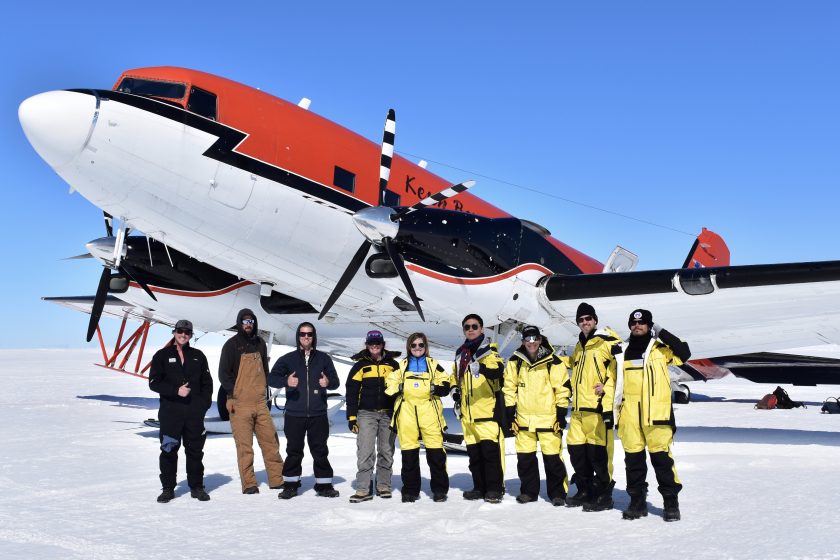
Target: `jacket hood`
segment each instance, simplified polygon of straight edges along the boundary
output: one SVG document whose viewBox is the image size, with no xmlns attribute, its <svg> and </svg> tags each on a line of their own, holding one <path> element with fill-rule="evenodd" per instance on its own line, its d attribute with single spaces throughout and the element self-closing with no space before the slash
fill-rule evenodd
<svg viewBox="0 0 840 560">
<path fill-rule="evenodd" d="M 238 312 L 236 321 L 236 325 L 237 333 L 247 338 L 252 337 L 258 336 L 258 332 L 259 332 L 257 315 L 251 310 L 247 308 L 243 308 Z M 242 326 L 242 318 L 250 314 L 254 319 L 254 328 L 251 335 L 248 335 L 244 330 Z"/>
<path fill-rule="evenodd" d="M 539 362 L 544 359 L 553 355 L 555 351 L 553 347 L 544 336 L 538 351 L 537 359 L 532 362 L 529 357 L 527 350 L 524 343 L 516 350 L 515 354 L 532 364 Z"/>
<path fill-rule="evenodd" d="M 311 349 L 314 350 L 317 348 L 317 331 L 315 327 L 312 323 L 308 322 L 303 322 L 297 326 L 295 335 L 296 347 L 298 351 L 302 351 L 302 348 L 300 344 L 300 332 L 303 326 L 307 326 L 311 328 L 313 332 L 313 340 Z"/>
<path fill-rule="evenodd" d="M 363 359 L 367 359 L 373 361 L 367 348 L 365 348 L 360 351 L 350 358 L 355 361 L 359 361 Z M 384 350 L 382 356 L 382 360 L 389 359 L 395 359 L 401 355 L 401 352 L 398 351 Z"/>
</svg>

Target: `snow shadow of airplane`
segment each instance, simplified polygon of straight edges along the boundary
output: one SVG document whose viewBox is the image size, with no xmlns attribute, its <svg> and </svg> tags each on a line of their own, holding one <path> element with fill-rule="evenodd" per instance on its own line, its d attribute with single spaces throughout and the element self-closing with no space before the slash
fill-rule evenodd
<svg viewBox="0 0 840 560">
<path fill-rule="evenodd" d="M 123 406 L 141 409 L 157 409 L 159 405 L 159 398 L 155 397 L 134 397 L 107 395 L 99 394 L 101 395 L 77 395 L 78 399 L 95 400 L 114 403 L 119 406 Z"/>
<path fill-rule="evenodd" d="M 691 402 L 719 402 L 728 403 L 755 404 L 763 395 L 757 395 L 756 398 L 730 398 L 715 396 L 710 396 L 694 392 L 691 395 Z M 801 402 L 808 407 L 822 405 L 822 401 L 798 401 L 796 402 Z M 792 396 L 791 398 L 796 401 L 797 400 Z"/>
<path fill-rule="evenodd" d="M 840 432 L 787 429 L 769 428 L 713 427 L 707 427 L 687 426 L 678 428 L 674 438 L 676 441 L 687 442 L 740 443 L 769 444 L 808 445 L 840 446 Z"/>
</svg>

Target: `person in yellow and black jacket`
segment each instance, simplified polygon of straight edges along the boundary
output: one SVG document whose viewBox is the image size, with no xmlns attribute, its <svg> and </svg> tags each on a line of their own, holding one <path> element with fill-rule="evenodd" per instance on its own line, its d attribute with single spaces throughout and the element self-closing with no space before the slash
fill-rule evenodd
<svg viewBox="0 0 840 560">
<path fill-rule="evenodd" d="M 654 323 L 651 312 L 642 308 L 631 312 L 628 322 L 631 333 L 619 356 L 615 399 L 616 423 L 625 453 L 627 491 L 631 498 L 630 506 L 623 513 L 623 519 L 635 519 L 647 515 L 647 470 L 645 452 L 647 447 L 664 503 L 664 521 L 676 521 L 681 519 L 677 495 L 682 488 L 671 453 L 671 446 L 676 428 L 673 410 L 669 365 L 679 366 L 690 357 L 689 345 Z"/>
<path fill-rule="evenodd" d="M 419 443 L 422 438 L 426 451 L 426 457 L 431 476 L 430 484 L 434 502 L 446 502 L 449 485 L 449 481 L 446 469 L 446 456 L 443 446 L 443 432 L 446 427 L 440 398 L 450 392 L 449 376 L 436 360 L 428 356 L 428 340 L 424 333 L 413 333 L 408 337 L 406 345 L 408 356 L 400 362 L 398 369 L 393 371 L 386 380 L 386 394 L 396 396 L 392 425 L 396 430 L 402 452 L 402 502 L 414 502 L 419 498 L 421 481 L 419 459 Z"/>
<path fill-rule="evenodd" d="M 559 357 L 555 356 L 553 347 L 541 334 L 537 326 L 526 326 L 522 332 L 523 343 L 508 361 L 505 371 L 503 389 L 509 427 L 516 435 L 517 467 L 521 485 L 517 502 L 524 503 L 536 501 L 539 493 L 539 471 L 536 455 L 538 441 L 542 451 L 548 498 L 554 506 L 564 505 L 568 486 L 566 469 L 561 457 L 562 443 L 562 431 L 565 427 L 570 393 L 570 386 L 566 363 Z"/>
<path fill-rule="evenodd" d="M 389 428 L 393 412 L 394 396 L 385 394 L 385 380 L 391 372 L 400 367 L 394 358 L 399 356 L 400 352 L 386 351 L 383 334 L 378 330 L 370 330 L 366 336 L 364 349 L 351 358 L 356 362 L 350 369 L 345 386 L 347 420 L 350 431 L 357 434 L 357 459 L 356 492 L 349 500 L 354 503 L 372 500 L 373 470 L 376 465 L 376 495 L 384 498 L 391 498 L 392 463 L 395 446 L 395 433 Z"/>
<path fill-rule="evenodd" d="M 469 467 L 473 480 L 473 488 L 463 493 L 464 499 L 471 500 L 483 499 L 490 503 L 501 503 L 504 492 L 504 441 L 496 408 L 497 396 L 500 392 L 504 363 L 499 355 L 495 344 L 485 337 L 482 318 L 474 313 L 463 318 L 462 326 L 466 340 L 456 352 L 450 383 L 453 388 L 453 400 L 460 415 L 469 461 Z"/>
<path fill-rule="evenodd" d="M 584 302 L 579 305 L 576 315 L 577 324 L 580 329 L 579 339 L 570 358 L 571 371 L 570 376 L 572 392 L 571 415 L 566 441 L 574 473 L 572 478 L 577 487 L 577 493 L 566 498 L 566 507 L 583 506 L 583 511 L 601 511 L 613 508 L 612 490 L 615 484 L 612 478 L 613 428 L 614 422 L 613 411 L 616 371 L 616 354 L 621 353 L 620 336 L 610 328 L 597 328 L 598 318 L 594 307 Z"/>
</svg>

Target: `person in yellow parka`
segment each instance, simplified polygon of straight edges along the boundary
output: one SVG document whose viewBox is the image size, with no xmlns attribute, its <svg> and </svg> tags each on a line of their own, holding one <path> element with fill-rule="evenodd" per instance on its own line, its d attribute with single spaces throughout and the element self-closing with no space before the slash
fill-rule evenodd
<svg viewBox="0 0 840 560">
<path fill-rule="evenodd" d="M 446 502 L 449 485 L 449 480 L 446 468 L 446 456 L 443 446 L 443 432 L 446 428 L 440 396 L 446 396 L 450 390 L 449 377 L 444 368 L 428 355 L 428 340 L 424 333 L 413 333 L 408 337 L 406 346 L 408 357 L 400 362 L 400 367 L 389 374 L 386 380 L 386 395 L 396 395 L 392 425 L 396 430 L 402 452 L 402 502 L 414 502 L 419 498 L 421 481 L 419 459 L 419 443 L 421 438 L 426 449 L 426 456 L 431 476 L 430 484 L 434 502 Z"/>
<path fill-rule="evenodd" d="M 497 396 L 500 392 L 504 365 L 495 345 L 485 336 L 482 318 L 476 314 L 469 314 L 462 321 L 465 342 L 457 349 L 450 380 L 456 411 L 460 411 L 460 417 L 469 460 L 469 468 L 473 481 L 473 488 L 462 493 L 465 500 L 483 499 L 489 503 L 501 503 L 504 492 L 504 440 L 500 426 L 501 411 L 496 408 Z"/>
<path fill-rule="evenodd" d="M 647 469 L 645 451 L 647 447 L 664 503 L 663 520 L 676 521 L 681 519 L 677 495 L 682 488 L 671 453 L 671 446 L 676 425 L 673 411 L 671 384 L 668 365 L 679 366 L 691 357 L 688 344 L 653 322 L 651 311 L 636 308 L 630 315 L 628 322 L 631 333 L 627 342 L 623 344 L 623 354 L 618 354 L 618 370 L 615 398 L 616 422 L 625 453 L 627 491 L 631 498 L 630 506 L 623 513 L 623 518 L 632 520 L 647 515 Z"/>
<path fill-rule="evenodd" d="M 574 474 L 572 478 L 577 487 L 577 494 L 566 497 L 566 507 L 583 506 L 583 511 L 601 511 L 613 508 L 612 490 L 615 484 L 612 478 L 612 458 L 614 442 L 613 429 L 613 407 L 616 373 L 616 354 L 621 352 L 621 337 L 610 328 L 598 328 L 598 318 L 594 307 L 584 302 L 579 305 L 575 318 L 580 329 L 579 339 L 570 358 L 571 373 L 570 378 L 572 391 L 571 414 L 566 441 Z"/>
<path fill-rule="evenodd" d="M 503 390 L 509 427 L 516 435 L 517 469 L 521 484 L 517 502 L 524 503 L 536 501 L 539 493 L 539 470 L 536 455 L 538 441 L 543 457 L 548 498 L 555 507 L 564 505 L 568 487 L 566 469 L 561 457 L 562 443 L 562 431 L 565 427 L 570 393 L 570 386 L 566 362 L 555 355 L 553 347 L 541 334 L 537 326 L 526 326 L 522 332 L 523 343 L 508 361 L 505 369 Z"/>
</svg>

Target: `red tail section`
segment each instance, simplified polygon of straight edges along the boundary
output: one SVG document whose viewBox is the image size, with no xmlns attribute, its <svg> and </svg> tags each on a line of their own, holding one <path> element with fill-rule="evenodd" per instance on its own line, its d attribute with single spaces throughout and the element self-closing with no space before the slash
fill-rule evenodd
<svg viewBox="0 0 840 560">
<path fill-rule="evenodd" d="M 726 266 L 730 266 L 730 253 L 728 247 L 723 239 L 717 234 L 709 230 L 704 227 L 694 243 L 683 265 L 683 268 L 696 268 Z"/>
</svg>

